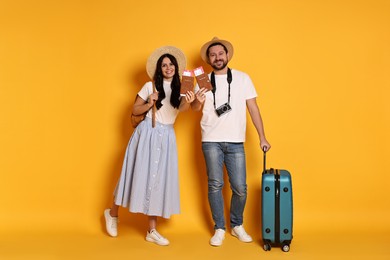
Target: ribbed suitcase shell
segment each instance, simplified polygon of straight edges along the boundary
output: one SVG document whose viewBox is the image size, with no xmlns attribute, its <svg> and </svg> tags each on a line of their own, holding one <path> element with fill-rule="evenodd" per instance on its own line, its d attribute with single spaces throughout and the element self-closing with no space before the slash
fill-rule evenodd
<svg viewBox="0 0 390 260">
<path fill-rule="evenodd" d="M 262 234 L 265 250 L 270 250 L 272 245 L 281 245 L 284 252 L 289 251 L 290 245 L 292 239 L 293 215 L 292 183 L 290 173 L 286 170 L 269 169 L 264 171 L 262 177 Z"/>
</svg>

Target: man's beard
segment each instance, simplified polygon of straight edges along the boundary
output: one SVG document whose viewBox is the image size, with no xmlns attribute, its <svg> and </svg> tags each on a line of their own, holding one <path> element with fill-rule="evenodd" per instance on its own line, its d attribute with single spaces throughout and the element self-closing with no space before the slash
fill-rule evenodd
<svg viewBox="0 0 390 260">
<path fill-rule="evenodd" d="M 219 61 L 216 61 L 212 64 L 211 65 L 214 70 L 222 70 L 226 67 L 228 63 L 226 59 L 226 61 L 224 60 L 222 60 L 222 65 L 219 66 L 215 64 Z"/>
</svg>

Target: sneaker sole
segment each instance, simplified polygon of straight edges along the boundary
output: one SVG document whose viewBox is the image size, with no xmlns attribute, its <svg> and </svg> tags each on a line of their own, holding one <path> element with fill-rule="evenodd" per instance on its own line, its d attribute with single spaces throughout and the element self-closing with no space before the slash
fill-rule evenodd
<svg viewBox="0 0 390 260">
<path fill-rule="evenodd" d="M 209 242 L 211 246 L 219 247 L 220 246 L 223 244 L 223 239 L 224 241 L 225 237 L 223 237 L 220 243 L 214 243 L 216 242 L 213 243 L 210 239 L 210 242 Z"/>
<path fill-rule="evenodd" d="M 157 244 L 157 245 L 164 246 L 168 246 L 169 245 L 169 241 L 168 243 L 162 243 L 155 240 L 151 238 L 147 237 L 146 236 L 146 241 Z"/>
<path fill-rule="evenodd" d="M 214 243 L 210 242 L 210 245 L 216 247 L 218 247 L 222 245 L 222 241 L 221 243 Z"/>
<path fill-rule="evenodd" d="M 238 238 L 238 240 L 242 242 L 249 243 L 253 241 L 253 239 L 248 240 L 244 240 L 240 239 L 240 238 L 234 231 L 233 229 L 231 233 L 234 237 Z"/>
</svg>

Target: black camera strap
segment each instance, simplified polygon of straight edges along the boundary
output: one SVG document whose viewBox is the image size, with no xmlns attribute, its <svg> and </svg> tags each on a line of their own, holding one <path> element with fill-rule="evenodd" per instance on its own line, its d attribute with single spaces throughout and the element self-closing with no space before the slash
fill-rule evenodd
<svg viewBox="0 0 390 260">
<path fill-rule="evenodd" d="M 214 102 L 214 108 L 216 109 L 215 95 L 216 89 L 215 77 L 214 70 L 211 74 L 211 83 L 213 88 L 212 90 Z M 230 104 L 230 85 L 232 81 L 232 75 L 231 70 L 229 67 L 227 73 L 228 91 L 228 102 L 226 103 Z"/>
</svg>

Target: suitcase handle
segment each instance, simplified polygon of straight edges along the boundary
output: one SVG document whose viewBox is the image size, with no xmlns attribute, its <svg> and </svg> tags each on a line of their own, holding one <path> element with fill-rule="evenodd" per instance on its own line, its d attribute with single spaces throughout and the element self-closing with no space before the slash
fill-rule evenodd
<svg viewBox="0 0 390 260">
<path fill-rule="evenodd" d="M 263 152 L 263 173 L 265 173 L 266 169 L 266 157 L 267 147 L 265 146 L 262 148 Z"/>
</svg>

